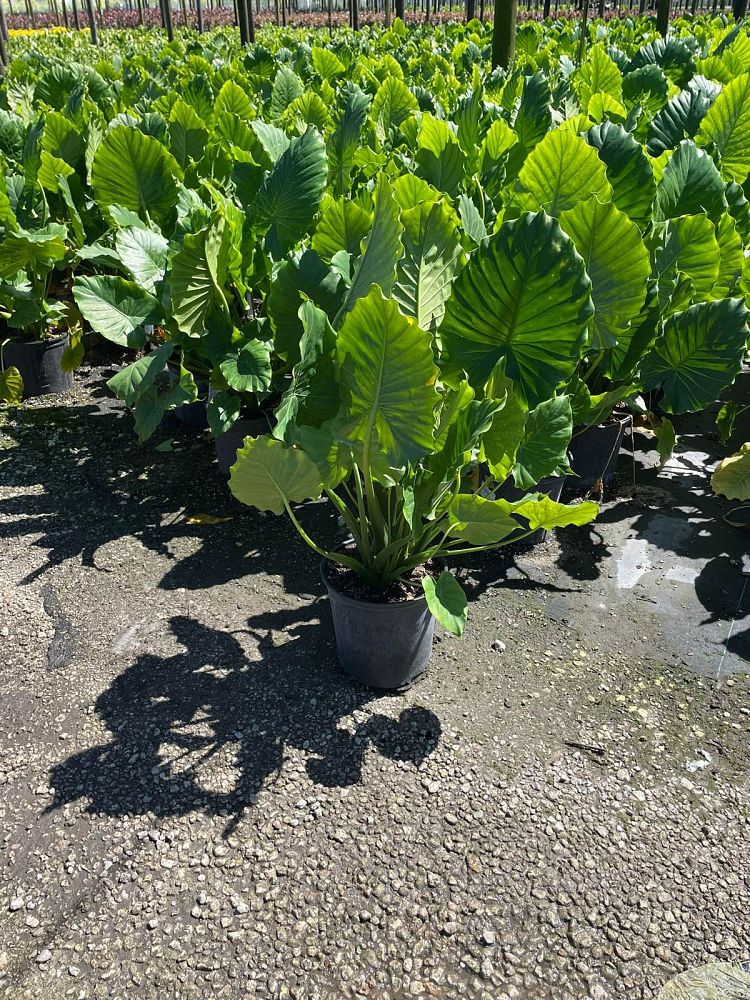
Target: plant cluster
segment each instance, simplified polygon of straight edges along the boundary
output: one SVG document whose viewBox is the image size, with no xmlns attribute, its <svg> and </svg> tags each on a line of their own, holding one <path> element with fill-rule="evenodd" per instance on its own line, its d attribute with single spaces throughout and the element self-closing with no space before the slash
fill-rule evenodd
<svg viewBox="0 0 750 1000">
<path fill-rule="evenodd" d="M 707 407 L 733 379 L 747 348 L 750 137 L 750 36 L 721 18 L 675 21 L 668 39 L 658 38 L 647 19 L 593 22 L 585 38 L 573 21 L 520 25 L 512 71 L 490 71 L 490 30 L 481 23 L 336 33 L 264 29 L 260 43 L 243 52 L 230 31 L 184 35 L 169 45 L 149 33 L 110 33 L 98 53 L 68 35 L 17 48 L 2 91 L 0 148 L 6 183 L 0 202 L 0 302 L 10 330 L 56 326 L 62 313 L 140 355 L 109 382 L 132 409 L 141 441 L 153 434 L 166 411 L 207 393 L 210 428 L 220 435 L 246 410 L 267 412 L 272 433 L 247 442 L 234 469 L 232 489 L 246 503 L 290 515 L 312 546 L 377 586 L 404 579 L 424 561 L 505 544 L 523 531 L 588 520 L 595 505 L 559 505 L 532 491 L 542 477 L 568 473 L 567 449 L 574 429 L 602 422 L 623 401 L 644 409 L 650 395 L 668 415 Z M 327 552 L 306 536 L 291 504 L 325 493 L 355 540 L 355 552 Z M 424 586 L 437 618 L 458 631 L 465 609 L 446 574 Z M 529 496 L 513 504 L 497 493 L 508 478 Z M 674 439 L 667 419 L 658 428 L 664 456 Z"/>
</svg>

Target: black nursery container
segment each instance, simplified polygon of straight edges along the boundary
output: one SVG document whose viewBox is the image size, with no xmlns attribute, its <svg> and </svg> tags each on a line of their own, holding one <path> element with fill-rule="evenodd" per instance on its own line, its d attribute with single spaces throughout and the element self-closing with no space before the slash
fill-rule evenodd
<svg viewBox="0 0 750 1000">
<path fill-rule="evenodd" d="M 245 438 L 249 436 L 256 437 L 269 432 L 269 422 L 264 416 L 239 418 L 230 429 L 215 438 L 215 446 L 219 471 L 221 476 L 228 479 L 232 465 L 235 463 L 238 451 L 243 445 Z"/>
<path fill-rule="evenodd" d="M 3 368 L 14 367 L 18 369 L 23 380 L 23 394 L 24 398 L 70 391 L 74 384 L 72 372 L 64 372 L 61 365 L 62 358 L 69 341 L 68 334 L 58 337 L 27 342 L 11 340 L 2 347 L 2 358 Z"/>
<path fill-rule="evenodd" d="M 608 423 L 590 427 L 580 433 L 574 435 L 569 448 L 570 466 L 578 478 L 574 481 L 578 487 L 589 487 L 600 478 L 607 484 L 615 474 L 619 454 L 625 430 L 632 422 L 630 415 L 615 417 Z"/>
<path fill-rule="evenodd" d="M 321 574 L 329 595 L 339 662 L 344 671 L 365 686 L 378 689 L 397 690 L 409 685 L 426 670 L 431 656 L 435 620 L 423 596 L 401 602 L 381 603 L 357 599 L 347 595 L 330 580 L 327 570 L 329 563 L 323 562 Z"/>
</svg>

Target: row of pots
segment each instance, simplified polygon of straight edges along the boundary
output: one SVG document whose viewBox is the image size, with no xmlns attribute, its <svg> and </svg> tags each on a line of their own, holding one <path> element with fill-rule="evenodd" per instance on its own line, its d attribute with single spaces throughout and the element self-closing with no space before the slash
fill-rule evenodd
<svg viewBox="0 0 750 1000">
<path fill-rule="evenodd" d="M 41 395 L 70 391 L 73 387 L 73 374 L 62 370 L 61 362 L 68 343 L 67 335 L 40 341 L 26 342 L 10 340 L 3 346 L 3 367 L 17 367 L 23 379 L 25 398 Z M 571 466 L 579 478 L 579 485 L 588 486 L 601 477 L 606 481 L 613 475 L 624 430 L 630 421 L 630 417 L 622 417 L 604 425 L 589 428 L 574 436 L 570 448 Z M 221 474 L 227 477 L 237 451 L 246 437 L 267 431 L 267 421 L 261 416 L 240 418 L 231 429 L 218 437 L 216 441 L 218 463 Z M 195 402 L 178 407 L 173 411 L 177 421 L 200 430 L 207 427 L 206 398 L 209 394 L 208 382 L 199 376 L 196 380 L 202 398 Z M 539 483 L 537 489 L 559 501 L 563 479 L 556 478 Z M 498 495 L 512 501 L 520 498 L 521 493 L 506 483 Z"/>
</svg>

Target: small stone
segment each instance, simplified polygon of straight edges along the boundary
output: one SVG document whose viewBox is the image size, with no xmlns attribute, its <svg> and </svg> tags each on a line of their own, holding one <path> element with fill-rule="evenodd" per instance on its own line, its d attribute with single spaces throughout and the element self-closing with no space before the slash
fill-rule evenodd
<svg viewBox="0 0 750 1000">
<path fill-rule="evenodd" d="M 506 648 L 506 644 L 500 639 L 496 639 L 491 643 L 491 648 L 495 651 L 501 653 L 505 652 Z"/>
<path fill-rule="evenodd" d="M 444 815 L 444 819 L 447 824 L 452 826 L 458 824 L 458 819 L 456 815 L 452 813 L 448 813 Z"/>
<path fill-rule="evenodd" d="M 496 941 L 496 937 L 494 932 L 490 929 L 485 929 L 482 933 L 482 941 L 485 945 L 489 946 L 494 945 Z"/>
<path fill-rule="evenodd" d="M 158 924 L 158 919 L 154 917 L 149 919 L 147 923 L 148 929 L 153 930 L 157 928 Z"/>
<path fill-rule="evenodd" d="M 442 928 L 442 933 L 447 936 L 452 936 L 456 934 L 458 930 L 458 923 L 450 921 L 444 924 Z"/>
<path fill-rule="evenodd" d="M 44 964 L 50 961 L 52 957 L 52 952 L 48 949 L 44 949 L 37 955 L 36 962 L 39 964 Z"/>
<path fill-rule="evenodd" d="M 32 915 L 28 915 L 25 921 L 26 925 L 32 928 L 38 928 L 40 921 L 36 917 Z"/>
<path fill-rule="evenodd" d="M 75 978 L 80 975 L 80 968 L 74 965 L 68 966 L 68 972 L 71 977 Z"/>
<path fill-rule="evenodd" d="M 16 897 L 10 901 L 9 907 L 10 911 L 15 912 L 23 908 L 24 906 L 24 901 L 22 897 Z"/>
</svg>

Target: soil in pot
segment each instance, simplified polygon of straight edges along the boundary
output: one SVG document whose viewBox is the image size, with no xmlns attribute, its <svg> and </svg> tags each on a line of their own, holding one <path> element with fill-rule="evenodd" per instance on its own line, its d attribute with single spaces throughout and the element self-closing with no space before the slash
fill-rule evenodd
<svg viewBox="0 0 750 1000">
<path fill-rule="evenodd" d="M 215 444 L 217 459 L 220 475 L 225 478 L 229 478 L 231 466 L 236 462 L 237 452 L 242 446 L 246 437 L 250 436 L 255 437 L 269 433 L 269 422 L 266 416 L 262 415 L 240 417 L 229 430 L 215 438 Z"/>
<path fill-rule="evenodd" d="M 555 502 L 560 502 L 563 486 L 567 477 L 547 477 L 528 490 L 521 490 L 515 487 L 513 480 L 509 477 L 493 494 L 493 498 L 499 498 L 512 502 L 520 500 L 529 493 L 541 493 L 549 497 Z M 547 539 L 549 533 L 546 529 L 540 528 L 519 542 L 519 547 L 530 547 L 542 543 Z M 519 522 L 521 526 L 527 522 Z"/>
<path fill-rule="evenodd" d="M 3 368 L 16 367 L 22 375 L 24 389 L 23 398 L 70 391 L 74 384 L 72 372 L 64 372 L 61 366 L 62 358 L 69 341 L 68 334 L 62 336 L 27 342 L 10 340 L 2 349 Z"/>
<path fill-rule="evenodd" d="M 354 572 L 325 560 L 321 568 L 322 576 L 329 595 L 333 619 L 338 659 L 345 672 L 367 687 L 388 690 L 399 690 L 409 685 L 426 670 L 431 656 L 435 620 L 428 608 L 419 583 L 418 573 L 427 571 L 422 566 L 415 573 L 415 588 L 397 582 L 384 590 L 376 590 L 368 586 Z"/>
<path fill-rule="evenodd" d="M 606 483 L 613 479 L 625 429 L 631 425 L 632 419 L 630 415 L 612 417 L 607 423 L 587 428 L 579 433 L 575 432 L 569 448 L 570 464 L 578 479 L 572 480 L 577 487 L 588 488 L 601 478 Z"/>
</svg>

